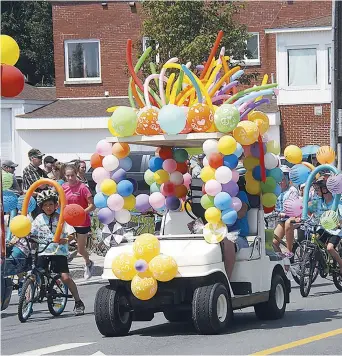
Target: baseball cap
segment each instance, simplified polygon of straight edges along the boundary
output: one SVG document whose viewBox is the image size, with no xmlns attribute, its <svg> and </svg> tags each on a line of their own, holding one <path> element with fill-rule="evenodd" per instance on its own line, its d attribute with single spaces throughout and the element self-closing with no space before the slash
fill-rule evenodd
<svg viewBox="0 0 342 356">
<path fill-rule="evenodd" d="M 42 154 L 40 150 L 39 149 L 31 148 L 33 149 L 29 150 L 28 155 L 29 158 L 36 157 L 42 158 L 45 154 Z"/>
<path fill-rule="evenodd" d="M 54 163 L 58 161 L 57 159 L 56 159 L 52 156 L 46 156 L 44 159 L 44 164 L 49 163 Z"/>
<path fill-rule="evenodd" d="M 2 166 L 4 166 L 14 168 L 18 167 L 18 164 L 17 164 L 10 160 L 3 160 L 2 162 Z"/>
</svg>

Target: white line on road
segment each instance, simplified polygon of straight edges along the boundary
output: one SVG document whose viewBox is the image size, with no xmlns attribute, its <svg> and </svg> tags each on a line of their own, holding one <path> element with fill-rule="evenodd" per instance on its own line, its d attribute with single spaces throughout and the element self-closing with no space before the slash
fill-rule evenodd
<svg viewBox="0 0 342 356">
<path fill-rule="evenodd" d="M 89 356 L 107 356 L 105 354 L 100 351 L 97 351 L 97 352 Z"/>
<path fill-rule="evenodd" d="M 13 355 L 13 356 L 22 355 L 33 355 L 38 356 L 45 355 L 62 351 L 66 350 L 80 347 L 90 345 L 96 343 L 94 342 L 90 342 L 88 343 L 70 343 L 57 345 L 43 348 L 30 351 Z"/>
</svg>

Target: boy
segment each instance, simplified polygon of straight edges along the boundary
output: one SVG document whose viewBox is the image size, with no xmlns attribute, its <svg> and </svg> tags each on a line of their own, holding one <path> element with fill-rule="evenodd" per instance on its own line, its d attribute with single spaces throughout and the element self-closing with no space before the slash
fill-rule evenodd
<svg viewBox="0 0 342 356">
<path fill-rule="evenodd" d="M 51 265 L 54 272 L 61 273 L 61 280 L 67 285 L 75 300 L 74 315 L 83 315 L 84 313 L 85 307 L 79 296 L 77 288 L 72 278 L 70 277 L 67 258 L 68 254 L 68 241 L 67 237 L 73 233 L 73 228 L 64 222 L 63 230 L 59 244 L 57 243 L 50 243 L 46 250 L 39 254 L 38 262 L 38 266 L 44 268 L 51 262 Z M 53 240 L 55 231 L 56 231 L 59 218 L 59 214 L 55 211 L 58 209 L 58 196 L 53 190 L 47 190 L 37 194 L 37 203 L 39 207 L 43 212 L 36 217 L 32 224 L 31 233 L 32 236 L 36 236 L 40 241 L 44 240 L 49 243 Z"/>
</svg>

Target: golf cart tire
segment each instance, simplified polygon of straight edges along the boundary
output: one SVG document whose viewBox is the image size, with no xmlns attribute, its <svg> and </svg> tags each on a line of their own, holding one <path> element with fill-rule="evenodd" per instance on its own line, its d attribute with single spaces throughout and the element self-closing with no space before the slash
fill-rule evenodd
<svg viewBox="0 0 342 356">
<path fill-rule="evenodd" d="M 132 314 L 130 311 L 127 317 L 124 321 L 120 318 L 119 303 L 121 297 L 127 299 L 127 307 L 129 302 L 123 289 L 116 290 L 113 286 L 108 285 L 100 288 L 96 295 L 94 306 L 94 311 L 96 324 L 100 333 L 107 337 L 120 336 L 124 336 L 128 334 L 131 327 L 132 321 Z"/>
<path fill-rule="evenodd" d="M 282 276 L 278 274 L 274 274 L 271 285 L 271 289 L 269 293 L 269 301 L 265 302 L 255 305 L 254 306 L 255 313 L 258 319 L 263 320 L 274 320 L 282 318 L 285 312 L 286 306 L 286 289 L 284 280 Z"/>
<path fill-rule="evenodd" d="M 163 313 L 165 318 L 170 322 L 189 322 L 192 320 L 192 316 L 191 311 L 164 311 Z"/>
<path fill-rule="evenodd" d="M 219 333 L 225 329 L 233 318 L 233 313 L 230 295 L 229 294 L 225 285 L 221 283 L 217 283 L 208 286 L 198 287 L 195 291 L 193 296 L 192 311 L 192 317 L 194 326 L 198 333 L 207 335 Z M 222 306 L 220 307 L 221 311 L 218 310 L 218 302 Z M 222 310 L 227 312 L 222 315 L 218 315 L 218 313 L 222 314 Z"/>
</svg>

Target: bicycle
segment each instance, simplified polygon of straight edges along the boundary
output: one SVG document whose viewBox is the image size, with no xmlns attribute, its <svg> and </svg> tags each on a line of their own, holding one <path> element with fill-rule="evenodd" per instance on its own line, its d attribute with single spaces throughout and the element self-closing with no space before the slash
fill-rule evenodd
<svg viewBox="0 0 342 356">
<path fill-rule="evenodd" d="M 47 243 L 43 249 L 39 250 L 39 241 L 33 237 L 29 239 L 25 238 L 30 248 L 32 259 L 32 269 L 26 277 L 23 284 L 18 306 L 18 317 L 21 323 L 26 322 L 33 312 L 33 303 L 42 303 L 46 297 L 49 312 L 54 316 L 58 316 L 62 314 L 66 306 L 68 298 L 72 298 L 72 294 L 68 294 L 68 287 L 62 282 L 60 274 L 53 273 L 51 263 L 51 261 L 45 270 L 37 266 L 38 253 L 43 253 L 52 242 Z"/>
</svg>

